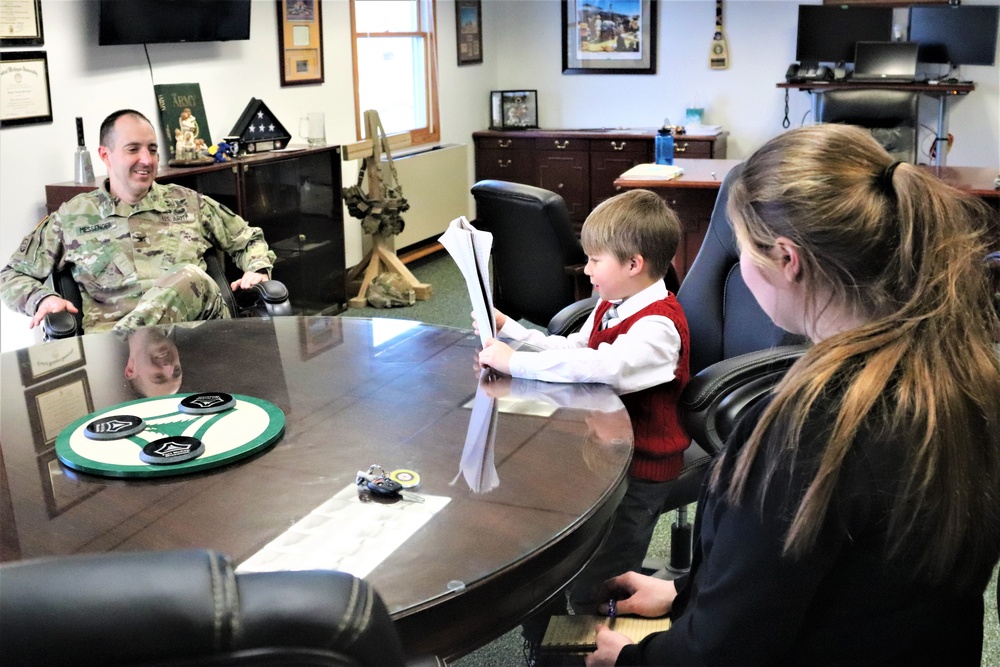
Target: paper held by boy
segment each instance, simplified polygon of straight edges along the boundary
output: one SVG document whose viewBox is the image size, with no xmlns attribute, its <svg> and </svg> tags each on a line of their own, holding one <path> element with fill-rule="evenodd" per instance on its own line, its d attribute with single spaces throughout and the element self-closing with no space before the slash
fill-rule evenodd
<svg viewBox="0 0 1000 667">
<path fill-rule="evenodd" d="M 491 233 L 477 230 L 463 215 L 451 222 L 447 230 L 438 240 L 450 254 L 465 278 L 476 321 L 478 325 L 480 338 L 483 345 L 497 334 L 493 307 L 492 290 L 489 272 L 489 261 L 493 237 Z"/>
</svg>

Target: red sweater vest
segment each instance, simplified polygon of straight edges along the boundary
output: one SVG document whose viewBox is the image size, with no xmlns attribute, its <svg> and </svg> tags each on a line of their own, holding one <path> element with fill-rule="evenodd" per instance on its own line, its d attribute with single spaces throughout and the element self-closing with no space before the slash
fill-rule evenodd
<svg viewBox="0 0 1000 667">
<path fill-rule="evenodd" d="M 672 381 L 639 391 L 620 395 L 633 424 L 635 450 L 630 470 L 631 477 L 644 480 L 661 482 L 677 478 L 683 465 L 683 453 L 690 444 L 690 439 L 679 419 L 678 405 L 681 392 L 689 379 L 689 330 L 682 308 L 671 293 L 664 299 L 654 302 L 637 313 L 602 331 L 593 330 L 587 346 L 595 350 L 601 343 L 612 343 L 618 336 L 627 332 L 636 321 L 647 315 L 658 315 L 666 317 L 674 323 L 681 340 L 681 348 L 677 367 Z M 605 312 L 611 307 L 610 302 L 602 301 L 596 309 L 595 322 L 599 324 Z"/>
</svg>

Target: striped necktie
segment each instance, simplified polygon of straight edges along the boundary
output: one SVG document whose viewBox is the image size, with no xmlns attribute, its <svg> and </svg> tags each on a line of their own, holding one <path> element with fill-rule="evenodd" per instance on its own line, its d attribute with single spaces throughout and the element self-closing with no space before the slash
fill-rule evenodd
<svg viewBox="0 0 1000 667">
<path fill-rule="evenodd" d="M 617 319 L 618 316 L 617 311 L 616 304 L 612 304 L 608 310 L 604 314 L 602 318 L 600 326 L 600 330 L 606 329 L 611 319 Z"/>
</svg>

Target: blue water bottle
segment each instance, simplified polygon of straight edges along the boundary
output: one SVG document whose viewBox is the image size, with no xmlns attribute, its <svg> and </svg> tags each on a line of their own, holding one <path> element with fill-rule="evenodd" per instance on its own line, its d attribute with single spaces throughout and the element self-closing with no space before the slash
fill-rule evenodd
<svg viewBox="0 0 1000 667">
<path fill-rule="evenodd" d="M 659 130 L 655 140 L 655 160 L 656 164 L 672 165 L 674 158 L 674 139 L 671 128 L 666 124 Z"/>
</svg>

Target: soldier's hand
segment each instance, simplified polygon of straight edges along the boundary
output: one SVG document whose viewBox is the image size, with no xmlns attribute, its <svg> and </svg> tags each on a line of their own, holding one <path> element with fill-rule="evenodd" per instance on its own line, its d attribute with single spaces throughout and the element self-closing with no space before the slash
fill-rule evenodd
<svg viewBox="0 0 1000 667">
<path fill-rule="evenodd" d="M 230 286 L 232 290 L 247 289 L 255 285 L 268 279 L 266 274 L 248 271 L 239 279 L 232 282 Z"/>
<path fill-rule="evenodd" d="M 71 302 L 56 295 L 49 295 L 40 302 L 36 311 L 29 324 L 29 328 L 33 328 L 41 323 L 45 316 L 51 313 L 66 311 L 76 314 L 78 310 Z"/>
</svg>

